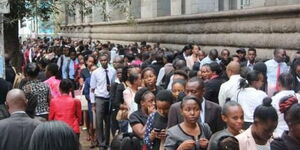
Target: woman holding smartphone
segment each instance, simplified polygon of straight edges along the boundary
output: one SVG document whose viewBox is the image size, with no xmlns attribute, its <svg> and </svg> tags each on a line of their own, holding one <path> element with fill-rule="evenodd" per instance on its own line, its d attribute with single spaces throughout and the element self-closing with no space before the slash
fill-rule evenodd
<svg viewBox="0 0 300 150">
<path fill-rule="evenodd" d="M 174 100 L 174 98 L 171 91 L 165 90 L 160 90 L 156 96 L 156 104 L 157 112 L 152 113 L 148 118 L 146 125 L 146 129 L 144 137 L 144 142 L 147 146 L 147 150 L 158 150 L 163 146 L 165 139 L 166 135 L 166 131 L 168 120 L 168 115 L 169 109 L 171 105 Z"/>
</svg>

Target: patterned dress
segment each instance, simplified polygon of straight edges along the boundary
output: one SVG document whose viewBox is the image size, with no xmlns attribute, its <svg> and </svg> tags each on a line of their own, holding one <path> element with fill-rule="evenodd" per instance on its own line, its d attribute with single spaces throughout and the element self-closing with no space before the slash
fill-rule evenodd
<svg viewBox="0 0 300 150">
<path fill-rule="evenodd" d="M 48 100 L 50 90 L 47 84 L 42 82 L 38 80 L 30 80 L 32 81 L 28 81 L 22 88 L 22 89 L 25 93 L 26 97 L 28 101 L 28 104 L 26 112 L 33 113 L 34 113 L 35 110 L 35 115 L 41 115 L 48 114 L 49 105 Z M 32 115 L 31 117 L 33 117 Z"/>
</svg>

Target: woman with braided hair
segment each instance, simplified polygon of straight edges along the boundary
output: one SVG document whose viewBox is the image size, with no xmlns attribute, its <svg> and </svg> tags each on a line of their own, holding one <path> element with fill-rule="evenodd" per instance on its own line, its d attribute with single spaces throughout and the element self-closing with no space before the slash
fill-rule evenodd
<svg viewBox="0 0 300 150">
<path fill-rule="evenodd" d="M 279 107 L 280 112 L 284 114 L 284 119 L 286 122 L 288 126 L 289 131 L 284 131 L 281 137 L 274 140 L 271 144 L 271 150 L 296 150 L 300 149 L 300 105 L 297 98 L 293 96 L 286 96 L 281 99 L 279 105 L 280 109 Z"/>
<path fill-rule="evenodd" d="M 287 96 L 294 96 L 299 99 L 300 98 L 298 93 L 295 93 L 294 89 L 293 91 L 294 86 L 294 82 L 293 77 L 290 73 L 283 73 L 279 76 L 278 81 L 278 93 L 275 94 L 272 98 L 272 106 L 276 109 L 278 116 L 278 125 L 274 133 L 274 137 L 279 138 L 277 137 L 281 137 L 282 133 L 286 130 L 288 130 L 288 126 L 285 121 L 283 113 L 280 112 L 280 105 L 279 107 L 280 101 L 281 99 Z"/>
</svg>

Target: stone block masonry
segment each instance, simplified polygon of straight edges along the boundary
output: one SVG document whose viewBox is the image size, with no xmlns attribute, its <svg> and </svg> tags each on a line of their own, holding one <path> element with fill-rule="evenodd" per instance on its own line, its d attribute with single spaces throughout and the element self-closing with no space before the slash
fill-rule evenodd
<svg viewBox="0 0 300 150">
<path fill-rule="evenodd" d="M 61 26 L 61 31 L 60 35 L 73 38 L 84 39 L 90 38 L 105 41 L 113 41 L 117 43 L 128 43 L 146 41 L 151 43 L 160 42 L 164 46 L 174 49 L 182 49 L 183 45 L 190 43 L 199 43 L 206 52 L 212 48 L 218 48 L 218 50 L 225 48 L 229 48 L 233 51 L 239 47 L 254 47 L 258 49 L 258 55 L 263 58 L 271 58 L 273 49 L 276 48 L 284 48 L 288 50 L 291 55 L 300 49 L 300 5 L 289 5 L 287 6 L 277 6 L 238 10 L 215 12 L 190 15 L 169 16 L 140 19 L 136 19 L 134 24 L 130 24 L 126 21 L 116 21 L 104 23 L 92 23 L 72 24 Z"/>
</svg>

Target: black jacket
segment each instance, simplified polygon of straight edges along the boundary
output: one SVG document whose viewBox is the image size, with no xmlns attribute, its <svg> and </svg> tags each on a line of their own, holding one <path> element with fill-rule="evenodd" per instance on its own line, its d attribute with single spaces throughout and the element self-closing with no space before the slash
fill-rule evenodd
<svg viewBox="0 0 300 150">
<path fill-rule="evenodd" d="M 204 98 L 213 102 L 217 104 L 219 104 L 218 96 L 221 84 L 223 84 L 225 81 L 226 83 L 225 79 L 219 76 L 219 77 L 212 79 L 206 82 L 205 83 L 204 85 L 205 89 Z"/>
</svg>

